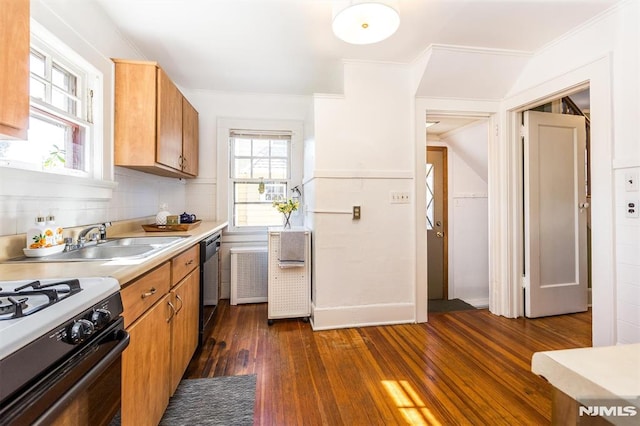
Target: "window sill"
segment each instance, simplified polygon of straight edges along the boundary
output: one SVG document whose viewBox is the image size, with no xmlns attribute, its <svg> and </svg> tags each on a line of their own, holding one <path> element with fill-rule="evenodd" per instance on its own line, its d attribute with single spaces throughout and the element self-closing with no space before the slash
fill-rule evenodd
<svg viewBox="0 0 640 426">
<path fill-rule="evenodd" d="M 35 197 L 79 200 L 108 200 L 112 198 L 114 188 L 118 185 L 116 181 L 107 181 L 83 177 L 4 167 L 0 167 L 0 195 L 6 197 Z"/>
</svg>

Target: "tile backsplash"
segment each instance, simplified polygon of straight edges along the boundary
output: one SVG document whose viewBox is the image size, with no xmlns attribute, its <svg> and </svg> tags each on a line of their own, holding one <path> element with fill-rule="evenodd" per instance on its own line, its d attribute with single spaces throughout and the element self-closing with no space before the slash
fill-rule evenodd
<svg viewBox="0 0 640 426">
<path fill-rule="evenodd" d="M 81 190 L 71 185 L 61 185 L 60 191 L 49 196 L 30 196 L 26 190 L 27 182 L 12 182 L 12 192 L 9 196 L 4 190 L 0 192 L 0 236 L 22 234 L 33 225 L 36 216 L 40 214 L 47 215 L 51 213 L 56 217 L 56 225 L 66 228 L 108 221 L 119 221 L 155 215 L 161 203 L 167 203 L 171 212 L 180 213 L 186 209 L 186 184 L 184 180 L 157 176 L 123 168 L 115 167 L 115 180 L 118 184 L 113 190 L 113 197 L 107 200 L 93 199 L 89 197 L 71 198 L 65 195 L 65 191 Z M 25 187 L 24 195 L 17 195 L 21 186 Z"/>
</svg>

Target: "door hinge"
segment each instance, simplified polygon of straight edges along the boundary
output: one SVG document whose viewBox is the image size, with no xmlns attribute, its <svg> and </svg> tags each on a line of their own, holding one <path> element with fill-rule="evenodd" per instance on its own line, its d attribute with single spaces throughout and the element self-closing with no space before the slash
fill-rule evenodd
<svg viewBox="0 0 640 426">
<path fill-rule="evenodd" d="M 528 285 L 528 280 L 526 276 L 522 276 L 521 279 L 521 285 L 523 289 L 527 289 Z"/>
<path fill-rule="evenodd" d="M 520 128 L 520 137 L 523 138 L 525 137 L 526 133 L 526 129 L 524 125 L 521 125 Z"/>
<path fill-rule="evenodd" d="M 499 126 L 497 123 L 495 126 L 495 136 L 498 137 L 499 135 Z"/>
</svg>

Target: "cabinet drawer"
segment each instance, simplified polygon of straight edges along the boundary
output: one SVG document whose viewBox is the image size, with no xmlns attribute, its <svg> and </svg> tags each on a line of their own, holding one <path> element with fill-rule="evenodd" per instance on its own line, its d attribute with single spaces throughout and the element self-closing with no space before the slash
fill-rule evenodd
<svg viewBox="0 0 640 426">
<path fill-rule="evenodd" d="M 186 275 L 198 266 L 199 262 L 199 245 L 196 245 L 172 259 L 172 276 L 171 285 L 172 287 L 182 280 Z"/>
<path fill-rule="evenodd" d="M 123 289 L 121 293 L 124 309 L 125 328 L 130 325 L 148 309 L 170 291 L 170 283 L 169 279 L 170 273 L 170 265 L 168 262 L 141 277 Z"/>
</svg>

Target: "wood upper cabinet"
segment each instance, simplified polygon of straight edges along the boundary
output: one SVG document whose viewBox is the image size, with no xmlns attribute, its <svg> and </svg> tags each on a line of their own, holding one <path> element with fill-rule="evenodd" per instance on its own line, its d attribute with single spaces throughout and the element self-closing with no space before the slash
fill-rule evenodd
<svg viewBox="0 0 640 426">
<path fill-rule="evenodd" d="M 174 169 L 181 170 L 182 157 L 182 129 L 183 97 L 179 90 L 162 69 L 157 68 L 157 132 L 156 161 Z"/>
<path fill-rule="evenodd" d="M 115 66 L 115 119 L 114 123 L 115 155 L 115 165 L 131 168 L 154 174 L 173 177 L 188 178 L 197 176 L 198 134 L 197 111 L 190 106 L 180 91 L 156 62 L 136 61 L 113 59 Z M 184 108 L 185 101 L 191 108 Z"/>
<path fill-rule="evenodd" d="M 29 87 L 30 15 L 30 0 L 2 0 L 0 4 L 0 139 L 11 138 L 26 139 L 29 120 Z"/>
<path fill-rule="evenodd" d="M 182 117 L 183 121 L 182 136 L 182 149 L 183 171 L 190 175 L 197 176 L 198 172 L 199 138 L 199 123 L 197 110 L 183 97 L 182 104 Z"/>
</svg>

